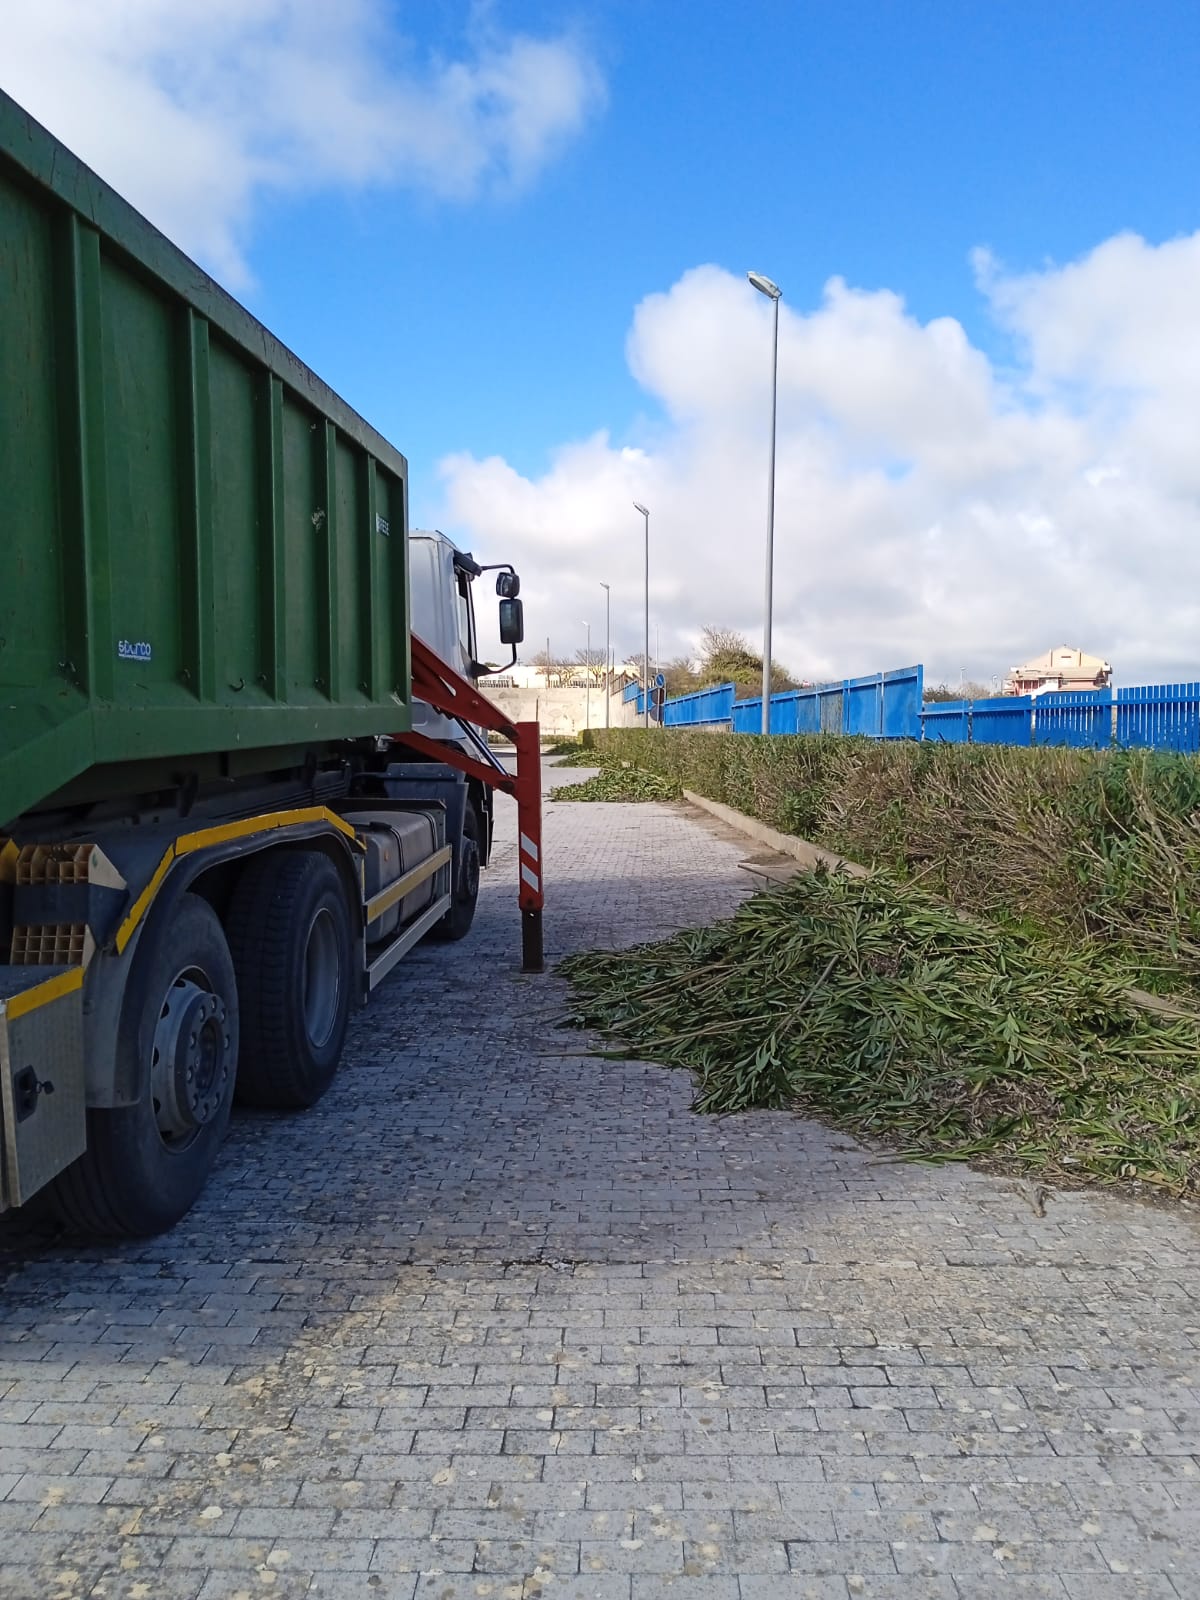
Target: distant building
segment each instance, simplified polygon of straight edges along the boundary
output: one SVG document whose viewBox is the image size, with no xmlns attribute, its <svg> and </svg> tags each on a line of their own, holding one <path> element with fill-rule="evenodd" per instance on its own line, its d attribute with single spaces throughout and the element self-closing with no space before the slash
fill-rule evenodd
<svg viewBox="0 0 1200 1600">
<path fill-rule="evenodd" d="M 1006 693 L 1016 695 L 1038 695 L 1044 692 L 1064 690 L 1080 690 L 1104 687 L 1111 683 L 1113 667 L 1106 661 L 1076 648 L 1059 646 L 1023 665 L 1013 667 L 1004 688 Z"/>
<path fill-rule="evenodd" d="M 489 684 L 494 687 L 508 689 L 528 689 L 570 687 L 585 688 L 590 678 L 593 686 L 604 687 L 604 671 L 602 663 L 595 663 L 590 673 L 582 663 L 553 662 L 548 675 L 545 666 L 519 663 L 507 669 L 501 675 L 482 678 L 479 683 L 485 695 Z M 640 679 L 640 662 L 636 667 L 619 663 L 613 669 L 612 682 L 615 693 L 627 681 Z"/>
</svg>

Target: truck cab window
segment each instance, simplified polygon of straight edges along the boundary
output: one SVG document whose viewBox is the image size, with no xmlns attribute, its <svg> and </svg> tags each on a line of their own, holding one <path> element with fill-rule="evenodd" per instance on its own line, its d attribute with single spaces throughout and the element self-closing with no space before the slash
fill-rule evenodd
<svg viewBox="0 0 1200 1600">
<path fill-rule="evenodd" d="M 476 643 L 470 577 L 460 571 L 456 574 L 458 597 L 458 621 L 460 642 L 464 651 L 471 660 L 476 660 Z"/>
</svg>

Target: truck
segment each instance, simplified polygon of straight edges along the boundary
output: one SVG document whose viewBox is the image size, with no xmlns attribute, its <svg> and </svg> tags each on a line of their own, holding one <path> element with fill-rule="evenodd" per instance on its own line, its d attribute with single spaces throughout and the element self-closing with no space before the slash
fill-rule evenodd
<svg viewBox="0 0 1200 1600">
<path fill-rule="evenodd" d="M 406 459 L 213 281 L 12 100 L 0 93 L 0 704 L 0 1213 L 42 1200 L 69 1229 L 96 1237 L 147 1236 L 172 1227 L 197 1200 L 217 1158 L 234 1101 L 283 1109 L 311 1107 L 335 1079 L 350 1015 L 421 939 L 465 936 L 492 841 L 492 798 L 497 789 L 517 799 L 523 963 L 543 966 L 538 725 L 511 722 L 480 694 L 473 593 L 484 571 L 496 571 L 500 638 L 515 653 L 524 631 L 519 578 L 509 565 L 487 569 L 438 533 L 410 533 Z M 515 744 L 515 774 L 489 748 L 488 730 Z"/>
</svg>

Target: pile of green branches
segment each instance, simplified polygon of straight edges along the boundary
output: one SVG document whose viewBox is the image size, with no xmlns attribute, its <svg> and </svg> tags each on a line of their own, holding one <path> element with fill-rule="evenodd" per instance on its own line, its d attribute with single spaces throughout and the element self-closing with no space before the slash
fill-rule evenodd
<svg viewBox="0 0 1200 1600">
<path fill-rule="evenodd" d="M 555 761 L 555 767 L 572 768 L 598 768 L 613 764 L 614 757 L 603 756 L 594 749 L 577 745 L 573 745 L 561 759 Z"/>
<path fill-rule="evenodd" d="M 669 730 L 593 730 L 600 759 L 625 760 L 865 865 L 888 869 L 943 896 L 958 908 L 990 920 L 1051 932 L 1074 946 L 1116 946 L 1138 969 L 1145 988 L 1200 990 L 1200 759 L 1167 752 L 951 745 L 820 736 L 762 737 Z"/>
<path fill-rule="evenodd" d="M 659 802 L 677 800 L 682 797 L 678 784 L 630 766 L 606 765 L 592 777 L 581 782 L 557 787 L 551 790 L 550 799 L 556 801 Z"/>
<path fill-rule="evenodd" d="M 730 921 L 632 950 L 570 957 L 562 966 L 573 988 L 572 1023 L 601 1031 L 624 1053 L 695 1072 L 697 1109 L 724 1114 L 754 1107 L 796 1107 L 861 1135 L 882 1137 L 907 1156 L 948 1160 L 986 1157 L 1063 1179 L 1134 1180 L 1181 1196 L 1200 1187 L 1200 1017 L 1160 1015 L 1137 1006 L 1128 995 L 1129 974 L 1117 960 L 962 918 L 933 895 L 882 872 L 859 878 L 822 872 L 799 875 L 783 887 L 747 900 Z"/>
</svg>

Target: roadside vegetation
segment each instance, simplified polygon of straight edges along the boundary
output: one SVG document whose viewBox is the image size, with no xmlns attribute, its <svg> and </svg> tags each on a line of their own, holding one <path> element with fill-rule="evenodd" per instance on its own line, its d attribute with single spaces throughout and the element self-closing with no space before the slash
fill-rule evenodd
<svg viewBox="0 0 1200 1600">
<path fill-rule="evenodd" d="M 593 768 L 605 766 L 607 762 L 595 749 L 585 745 L 574 744 L 565 750 L 562 759 L 556 760 L 555 768 Z M 551 750 L 548 754 L 559 755 L 559 750 Z"/>
<path fill-rule="evenodd" d="M 881 868 L 978 918 L 1046 940 L 1051 946 L 1119 957 L 1146 989 L 1200 992 L 1200 761 L 1190 756 L 1148 751 L 1084 751 L 877 741 L 831 737 L 779 737 L 624 729 L 592 732 L 597 759 L 634 762 L 642 769 L 870 867 Z"/>
<path fill-rule="evenodd" d="M 820 872 L 801 874 L 781 888 L 749 899 L 728 922 L 632 950 L 571 957 L 562 968 L 573 986 L 573 1023 L 601 1031 L 621 1053 L 694 1071 L 697 1109 L 724 1114 L 754 1107 L 795 1107 L 858 1134 L 880 1138 L 906 1157 L 946 1160 L 984 1158 L 1061 1181 L 1135 1182 L 1179 1197 L 1196 1191 L 1200 1169 L 1200 1018 L 1163 1016 L 1130 1002 L 1123 963 L 1096 951 L 1053 949 L 1036 936 L 963 918 L 931 893 L 880 871 L 865 878 Z"/>
<path fill-rule="evenodd" d="M 593 759 L 607 764 L 599 779 L 628 784 L 632 768 L 726 804 L 868 867 L 868 876 L 812 871 L 746 902 L 730 921 L 636 950 L 575 956 L 563 965 L 574 991 L 573 1022 L 600 1031 L 615 1049 L 695 1072 L 697 1109 L 724 1114 L 753 1107 L 792 1107 L 920 1160 L 979 1160 L 1057 1181 L 1123 1183 L 1178 1197 L 1200 1193 L 1200 760 L 1175 754 L 896 743 L 829 737 L 763 737 L 639 729 L 592 732 Z"/>
<path fill-rule="evenodd" d="M 622 803 L 675 801 L 683 797 L 679 785 L 670 780 L 631 766 L 606 765 L 591 778 L 552 789 L 549 796 L 552 801 L 602 801 Z M 588 763 L 569 761 L 563 765 L 596 765 L 593 755 Z"/>
</svg>

